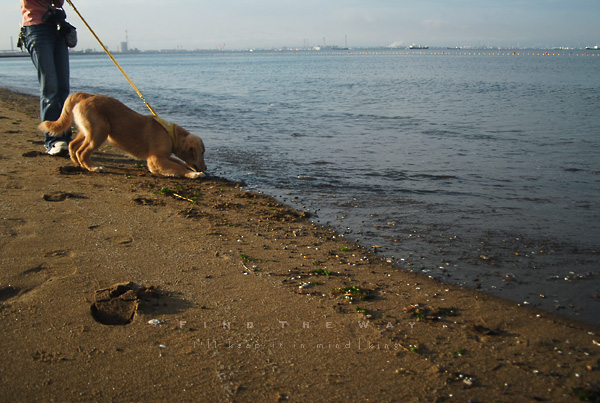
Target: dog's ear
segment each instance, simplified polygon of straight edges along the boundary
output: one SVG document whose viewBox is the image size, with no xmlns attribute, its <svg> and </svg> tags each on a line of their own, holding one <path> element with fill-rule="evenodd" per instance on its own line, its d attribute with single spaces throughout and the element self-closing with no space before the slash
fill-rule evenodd
<svg viewBox="0 0 600 403">
<path fill-rule="evenodd" d="M 187 147 L 188 151 L 192 153 L 194 159 L 198 161 L 198 158 L 202 157 L 205 151 L 203 142 L 200 140 L 196 141 L 191 139 L 188 141 L 188 145 Z"/>
<path fill-rule="evenodd" d="M 186 153 L 191 154 L 194 159 L 195 159 L 198 157 L 198 153 L 197 146 L 196 148 L 194 142 L 187 139 L 185 144 L 185 148 L 184 148 Z"/>
</svg>

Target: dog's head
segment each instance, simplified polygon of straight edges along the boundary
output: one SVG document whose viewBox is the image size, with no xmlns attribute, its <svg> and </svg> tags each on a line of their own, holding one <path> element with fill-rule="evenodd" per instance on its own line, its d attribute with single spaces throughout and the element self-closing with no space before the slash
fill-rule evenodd
<svg viewBox="0 0 600 403">
<path fill-rule="evenodd" d="M 204 172 L 207 168 L 204 159 L 205 147 L 201 138 L 186 132 L 187 136 L 180 137 L 181 141 L 175 155 L 182 160 L 192 169 L 197 172 Z M 186 131 L 177 126 L 176 129 Z"/>
</svg>

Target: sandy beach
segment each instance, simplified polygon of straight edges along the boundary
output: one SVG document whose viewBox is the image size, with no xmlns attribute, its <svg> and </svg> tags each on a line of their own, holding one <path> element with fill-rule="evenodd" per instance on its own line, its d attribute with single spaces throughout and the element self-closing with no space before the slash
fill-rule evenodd
<svg viewBox="0 0 600 403">
<path fill-rule="evenodd" d="M 94 155 L 109 171 L 101 174 L 79 170 L 68 158 L 46 156 L 39 131 L 38 99 L 0 89 L 0 129 L 4 142 L 0 151 L 1 205 L 0 339 L 3 358 L 0 362 L 0 401 L 8 401 L 343 401 L 482 401 L 600 401 L 600 329 L 471 290 L 447 285 L 392 265 L 328 229 L 311 223 L 305 213 L 281 204 L 269 196 L 245 191 L 239 183 L 213 177 L 197 180 L 157 177 L 148 172 L 144 161 L 136 161 L 107 144 Z"/>
</svg>

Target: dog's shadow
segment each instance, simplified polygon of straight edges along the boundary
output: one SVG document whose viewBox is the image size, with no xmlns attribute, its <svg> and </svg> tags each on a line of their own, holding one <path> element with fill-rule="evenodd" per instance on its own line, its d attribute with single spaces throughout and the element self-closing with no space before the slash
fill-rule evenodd
<svg viewBox="0 0 600 403">
<path fill-rule="evenodd" d="M 119 150 L 111 149 L 109 151 L 103 150 L 98 150 L 94 155 L 94 161 L 105 168 L 104 174 L 119 174 L 144 173 L 148 172 L 145 161 L 136 159 L 124 153 L 120 153 Z M 98 174 L 89 171 L 81 166 L 73 164 L 59 167 L 59 172 L 64 175 L 72 175 L 89 173 L 90 174 Z"/>
<path fill-rule="evenodd" d="M 161 290 L 156 297 L 145 298 L 140 301 L 139 312 L 145 315 L 154 315 L 158 316 L 167 315 L 173 315 L 180 314 L 189 309 L 195 306 L 193 303 L 183 298 L 183 294 L 170 291 Z"/>
<path fill-rule="evenodd" d="M 132 157 L 124 153 L 120 153 L 114 149 L 105 150 L 107 149 L 101 149 L 94 152 L 93 160 L 99 164 L 105 165 L 109 165 L 105 167 L 110 168 L 111 166 L 128 167 L 133 167 L 141 165 L 145 165 L 145 161 L 139 160 Z"/>
</svg>

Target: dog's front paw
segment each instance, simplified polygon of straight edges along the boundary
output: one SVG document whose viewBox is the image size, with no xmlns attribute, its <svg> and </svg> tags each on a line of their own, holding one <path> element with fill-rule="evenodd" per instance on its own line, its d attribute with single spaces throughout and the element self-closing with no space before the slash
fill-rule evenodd
<svg viewBox="0 0 600 403">
<path fill-rule="evenodd" d="M 97 167 L 93 167 L 90 169 L 92 172 L 96 172 L 101 173 L 106 172 L 106 169 L 104 167 L 100 166 L 95 166 Z"/>
<path fill-rule="evenodd" d="M 190 172 L 185 174 L 185 176 L 188 178 L 194 179 L 206 177 L 206 176 L 207 175 L 202 172 Z"/>
</svg>

